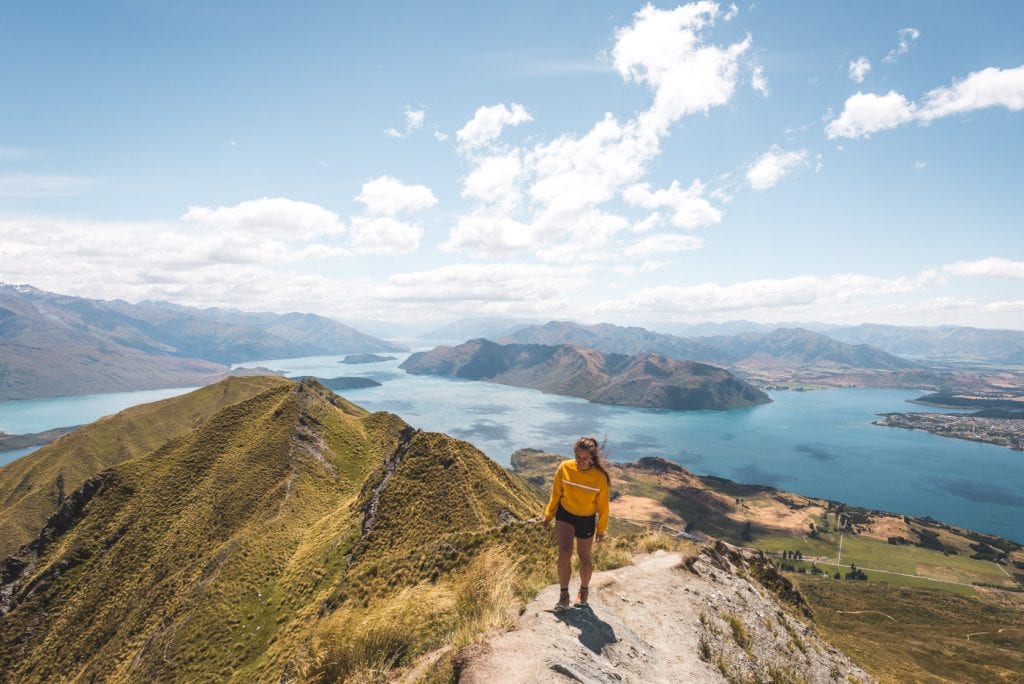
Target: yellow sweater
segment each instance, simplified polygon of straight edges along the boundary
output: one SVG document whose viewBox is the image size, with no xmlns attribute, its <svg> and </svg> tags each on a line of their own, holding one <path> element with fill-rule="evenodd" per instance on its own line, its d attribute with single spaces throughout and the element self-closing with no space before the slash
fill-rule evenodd
<svg viewBox="0 0 1024 684">
<path fill-rule="evenodd" d="M 545 511 L 545 520 L 549 521 L 554 518 L 559 501 L 567 512 L 579 516 L 599 515 L 597 523 L 597 533 L 604 534 L 608 526 L 609 502 L 608 478 L 599 470 L 593 467 L 585 471 L 579 470 L 573 458 L 560 463 L 555 475 L 551 496 Z"/>
</svg>

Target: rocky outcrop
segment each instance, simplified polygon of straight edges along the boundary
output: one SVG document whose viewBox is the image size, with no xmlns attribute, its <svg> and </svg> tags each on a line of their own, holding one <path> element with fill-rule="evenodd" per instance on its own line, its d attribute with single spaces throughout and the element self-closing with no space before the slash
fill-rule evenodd
<svg viewBox="0 0 1024 684">
<path fill-rule="evenodd" d="M 524 611 L 516 629 L 464 650 L 456 660 L 461 682 L 533 682 L 542 681 L 615 682 L 697 682 L 742 681 L 871 682 L 870 676 L 817 636 L 813 628 L 803 621 L 807 606 L 791 586 L 779 597 L 776 578 L 760 555 L 720 543 L 684 560 L 680 554 L 661 552 L 637 557 L 635 564 L 592 576 L 590 605 L 557 613 L 551 610 L 557 600 L 558 586 L 547 587 Z"/>
<path fill-rule="evenodd" d="M 413 374 L 443 375 L 537 389 L 546 392 L 583 398 L 597 403 L 680 410 L 737 408 L 770 401 L 766 394 L 723 369 L 701 363 L 679 360 L 653 354 L 626 355 L 601 353 L 592 349 L 563 345 L 510 344 L 501 345 L 482 338 L 453 347 L 438 347 L 430 351 L 411 355 L 400 367 Z"/>
</svg>

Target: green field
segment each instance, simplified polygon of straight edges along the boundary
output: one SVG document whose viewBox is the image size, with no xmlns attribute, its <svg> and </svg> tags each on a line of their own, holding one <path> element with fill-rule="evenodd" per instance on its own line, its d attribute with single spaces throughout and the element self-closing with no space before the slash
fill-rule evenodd
<svg viewBox="0 0 1024 684">
<path fill-rule="evenodd" d="M 1000 567 L 989 561 L 976 560 L 962 554 L 945 555 L 941 552 L 910 545 L 893 545 L 880 540 L 843 534 L 842 553 L 839 565 L 839 534 L 824 533 L 815 538 L 799 538 L 784 536 L 768 536 L 755 538 L 751 545 L 773 554 L 779 554 L 783 551 L 800 551 L 806 561 L 815 559 L 820 568 L 832 574 L 838 570 L 844 575 L 851 563 L 867 572 L 869 581 L 882 581 L 905 586 L 936 588 L 964 595 L 973 595 L 977 592 L 969 586 L 975 583 L 1001 584 L 1010 587 L 1012 583 Z"/>
</svg>

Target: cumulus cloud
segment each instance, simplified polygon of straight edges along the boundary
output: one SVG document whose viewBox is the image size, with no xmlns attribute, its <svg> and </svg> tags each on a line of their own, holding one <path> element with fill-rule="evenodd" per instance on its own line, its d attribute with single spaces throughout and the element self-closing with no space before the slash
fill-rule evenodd
<svg viewBox="0 0 1024 684">
<path fill-rule="evenodd" d="M 883 96 L 859 92 L 848 99 L 840 116 L 827 124 L 826 133 L 829 138 L 846 137 L 867 137 L 878 131 L 896 127 L 914 121 L 925 124 L 940 118 L 1000 106 L 1012 111 L 1024 110 L 1024 65 L 1015 68 L 1003 69 L 991 67 L 972 73 L 950 86 L 933 89 L 926 94 L 921 104 L 912 103 L 894 90 Z"/>
<path fill-rule="evenodd" d="M 521 194 L 520 184 L 523 167 L 520 150 L 515 149 L 505 153 L 486 157 L 480 160 L 476 167 L 464 180 L 462 196 L 498 205 L 507 209 L 512 209 L 519 203 Z"/>
<path fill-rule="evenodd" d="M 704 240 L 695 236 L 667 233 L 652 235 L 626 248 L 623 253 L 630 257 L 648 257 L 683 251 L 699 249 L 704 246 Z"/>
<path fill-rule="evenodd" d="M 255 235 L 277 237 L 288 239 L 309 239 L 320 236 L 339 236 L 345 232 L 345 228 L 337 214 L 315 204 L 278 197 L 244 201 L 234 206 L 213 208 L 193 205 L 181 218 L 181 222 L 194 224 L 218 231 L 224 231 L 237 234 L 241 238 Z"/>
<path fill-rule="evenodd" d="M 867 58 L 862 56 L 855 60 L 850 62 L 848 68 L 848 74 L 850 79 L 859 84 L 862 83 L 870 72 L 872 67 L 870 62 Z"/>
<path fill-rule="evenodd" d="M 675 182 L 667 189 L 655 191 L 640 183 L 671 125 L 687 114 L 703 113 L 728 102 L 736 89 L 740 60 L 751 44 L 750 38 L 722 47 L 705 43 L 703 32 L 720 15 L 716 3 L 700 2 L 670 10 L 661 10 L 649 5 L 636 13 L 631 24 L 617 31 L 611 57 L 614 68 L 624 80 L 646 86 L 654 98 L 649 108 L 623 122 L 609 112 L 582 135 L 567 133 L 530 147 L 490 147 L 506 124 L 529 117 L 524 108 L 517 118 L 515 106 L 483 107 L 459 133 L 460 147 L 474 168 L 463 181 L 463 195 L 481 202 L 456 221 L 443 248 L 450 251 L 465 251 L 484 256 L 531 250 L 543 259 L 567 261 L 607 256 L 612 244 L 637 221 L 605 208 L 633 185 L 631 206 L 669 209 L 664 213 L 676 227 L 691 228 L 720 221 L 721 213 L 702 197 L 703 184 L 697 179 L 687 187 Z M 647 223 L 633 230 L 651 230 L 661 221 L 648 216 Z"/>
<path fill-rule="evenodd" d="M 1024 280 L 1024 262 L 993 257 L 981 260 L 957 262 L 943 267 L 943 271 L 952 275 L 971 277 L 981 277 L 1000 278 L 1014 280 Z"/>
<path fill-rule="evenodd" d="M 403 221 L 387 215 L 379 216 L 359 216 L 352 219 L 352 238 L 351 247 L 358 254 L 386 255 L 395 256 L 411 253 L 417 250 L 424 230 L 417 224 Z"/>
<path fill-rule="evenodd" d="M 776 146 L 759 157 L 749 168 L 747 172 L 747 179 L 753 189 L 760 191 L 774 186 L 783 178 L 798 168 L 806 166 L 809 154 L 807 150 L 791 151 L 782 150 Z"/>
<path fill-rule="evenodd" d="M 422 185 L 408 185 L 398 179 L 385 175 L 365 182 L 359 194 L 354 199 L 366 206 L 366 214 L 352 218 L 352 248 L 356 253 L 393 256 L 411 253 L 418 249 L 424 231 L 418 224 L 398 219 L 396 215 L 416 212 L 433 207 L 438 201 L 429 187 Z"/>
<path fill-rule="evenodd" d="M 437 204 L 437 200 L 430 188 L 423 185 L 408 185 L 397 179 L 390 176 L 385 175 L 365 182 L 359 194 L 353 199 L 367 206 L 367 211 L 371 213 L 392 216 L 399 213 L 416 211 L 432 207 Z"/>
<path fill-rule="evenodd" d="M 933 89 L 927 93 L 920 108 L 919 118 L 925 122 L 955 114 L 960 114 L 991 107 L 1002 106 L 1011 111 L 1021 111 L 1024 107 L 1024 65 L 1009 69 L 1001 69 L 990 67 L 970 74 L 966 77 L 950 86 Z"/>
<path fill-rule="evenodd" d="M 702 197 L 705 187 L 699 180 L 695 180 L 688 188 L 684 188 L 675 180 L 668 188 L 652 191 L 649 183 L 635 184 L 626 188 L 622 195 L 627 203 L 649 209 L 667 208 L 671 210 L 671 224 L 682 229 L 692 229 L 720 222 L 722 217 L 721 211 L 711 205 L 711 203 Z"/>
<path fill-rule="evenodd" d="M 899 57 L 908 53 L 916 42 L 920 35 L 920 31 L 914 28 L 907 27 L 898 31 L 898 45 L 883 58 L 883 62 L 890 63 L 895 63 Z"/>
<path fill-rule="evenodd" d="M 914 120 L 916 116 L 916 106 L 894 90 L 890 90 L 886 95 L 859 92 L 847 99 L 842 114 L 826 126 L 826 134 L 829 139 L 844 137 L 848 138 L 867 137 L 878 131 L 893 128 Z"/>
<path fill-rule="evenodd" d="M 509 126 L 516 126 L 534 120 L 529 112 L 520 104 L 513 103 L 511 107 L 506 106 L 503 102 L 493 106 L 483 106 L 477 109 L 473 118 L 469 121 L 457 132 L 456 136 L 461 147 L 466 150 L 473 150 L 490 144 L 499 138 L 503 130 Z"/>
</svg>

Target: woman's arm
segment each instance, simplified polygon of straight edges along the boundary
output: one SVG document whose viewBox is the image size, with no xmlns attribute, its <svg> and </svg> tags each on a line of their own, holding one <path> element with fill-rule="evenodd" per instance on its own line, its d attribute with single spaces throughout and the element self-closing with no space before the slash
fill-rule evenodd
<svg viewBox="0 0 1024 684">
<path fill-rule="evenodd" d="M 554 517 L 560 500 L 562 495 L 563 486 L 562 481 L 562 467 L 560 463 L 555 474 L 550 498 L 545 510 L 544 519 L 545 524 L 549 523 Z"/>
<path fill-rule="evenodd" d="M 609 522 L 609 485 L 608 487 L 607 477 L 605 483 L 601 485 L 598 495 L 598 514 L 597 537 L 596 541 L 601 541 L 605 535 Z"/>
</svg>

